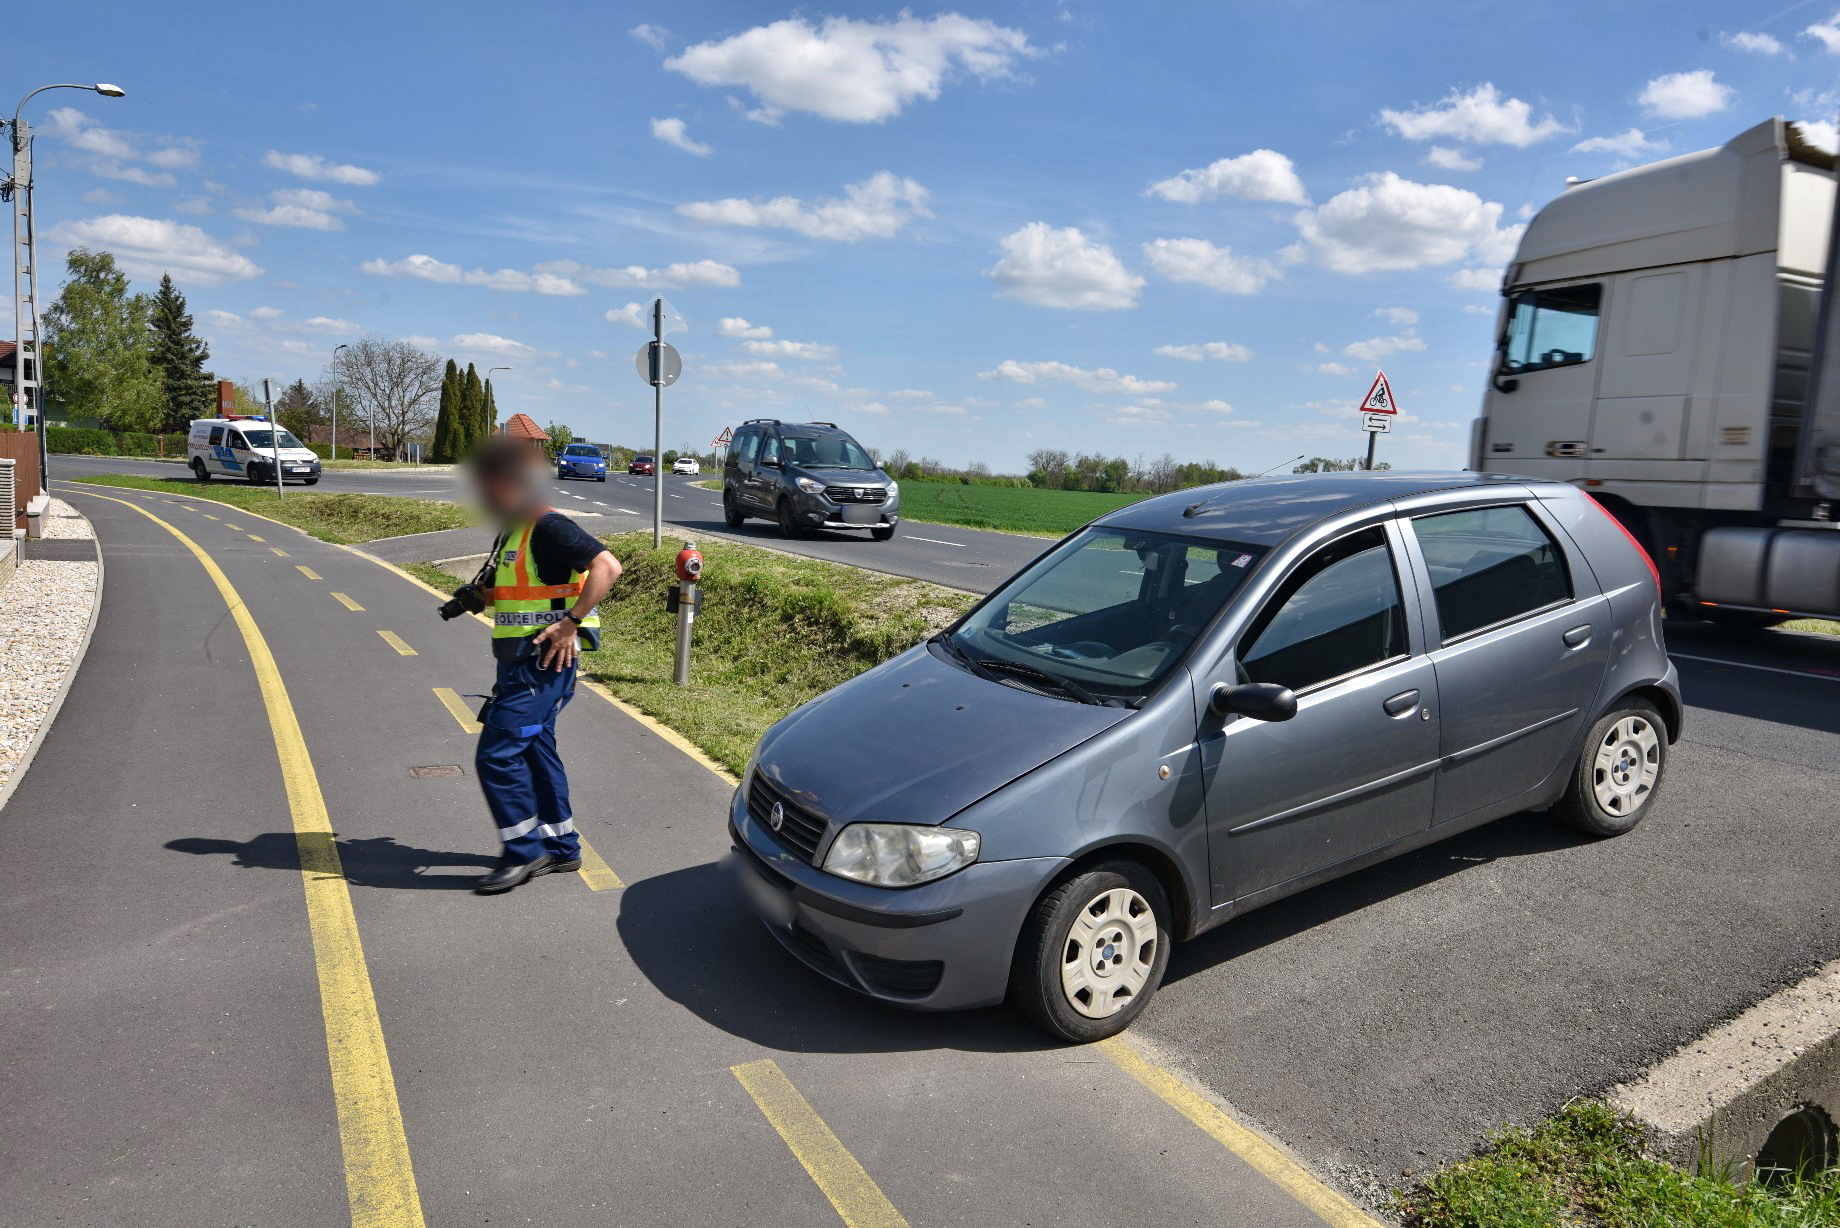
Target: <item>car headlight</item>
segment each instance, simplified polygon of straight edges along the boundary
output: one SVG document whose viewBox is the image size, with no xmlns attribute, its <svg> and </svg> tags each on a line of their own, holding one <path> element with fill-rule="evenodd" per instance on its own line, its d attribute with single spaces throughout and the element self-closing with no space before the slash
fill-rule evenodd
<svg viewBox="0 0 1840 1228">
<path fill-rule="evenodd" d="M 822 494 L 826 488 L 823 483 L 807 477 L 798 477 L 795 482 L 800 490 L 809 494 Z"/>
<path fill-rule="evenodd" d="M 882 887 L 908 887 L 941 878 L 977 861 L 981 840 L 977 832 L 941 827 L 857 822 L 846 827 L 836 836 L 824 860 L 822 869 L 837 876 Z"/>
<path fill-rule="evenodd" d="M 891 480 L 887 486 L 887 498 L 892 499 L 898 495 L 899 489 L 898 482 Z"/>
</svg>

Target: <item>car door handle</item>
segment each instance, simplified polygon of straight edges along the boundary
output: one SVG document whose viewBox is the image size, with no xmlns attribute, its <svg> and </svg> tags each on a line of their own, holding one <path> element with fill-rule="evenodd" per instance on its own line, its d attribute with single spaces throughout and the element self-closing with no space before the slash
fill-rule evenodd
<svg viewBox="0 0 1840 1228">
<path fill-rule="evenodd" d="M 1590 624 L 1585 624 L 1571 629 L 1565 632 L 1562 637 L 1564 644 L 1569 648 L 1577 648 L 1586 645 L 1590 640 L 1592 628 Z"/>
<path fill-rule="evenodd" d="M 1383 707 L 1388 715 L 1397 717 L 1403 715 L 1416 707 L 1420 694 L 1419 689 L 1411 689 L 1384 700 Z"/>
</svg>

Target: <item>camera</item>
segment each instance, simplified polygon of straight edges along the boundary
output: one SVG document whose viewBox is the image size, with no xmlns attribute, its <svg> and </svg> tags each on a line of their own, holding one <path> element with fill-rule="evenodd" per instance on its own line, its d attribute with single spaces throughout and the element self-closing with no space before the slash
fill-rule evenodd
<svg viewBox="0 0 1840 1228">
<path fill-rule="evenodd" d="M 487 603 L 487 594 L 485 586 L 475 581 L 461 585 L 455 589 L 452 597 L 438 608 L 438 613 L 443 620 L 451 620 L 467 613 L 475 614 L 483 612 Z"/>
</svg>

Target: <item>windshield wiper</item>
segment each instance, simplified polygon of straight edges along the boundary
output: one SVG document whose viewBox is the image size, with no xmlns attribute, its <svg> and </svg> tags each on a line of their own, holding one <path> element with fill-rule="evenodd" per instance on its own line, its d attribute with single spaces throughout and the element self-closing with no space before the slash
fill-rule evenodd
<svg viewBox="0 0 1840 1228">
<path fill-rule="evenodd" d="M 1055 675 L 1023 663 L 984 658 L 973 660 L 973 664 L 987 671 L 1015 674 L 1060 689 L 1080 702 L 1096 706 L 1120 706 L 1118 701 L 1102 699 L 1081 685 L 1069 679 Z"/>
</svg>

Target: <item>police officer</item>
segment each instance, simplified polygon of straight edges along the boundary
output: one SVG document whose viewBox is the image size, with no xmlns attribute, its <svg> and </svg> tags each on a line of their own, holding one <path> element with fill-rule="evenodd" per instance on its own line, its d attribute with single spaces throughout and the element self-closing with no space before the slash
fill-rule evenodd
<svg viewBox="0 0 1840 1228">
<path fill-rule="evenodd" d="M 489 595 L 497 683 L 483 712 L 474 765 L 504 848 L 498 866 L 477 881 L 476 890 L 485 894 L 509 891 L 537 874 L 579 870 L 581 859 L 565 771 L 556 744 L 555 721 L 572 697 L 576 681 L 578 640 L 595 649 L 599 643 L 598 607 L 622 572 L 617 558 L 573 521 L 548 507 L 543 479 L 547 472 L 539 443 L 503 435 L 493 437 L 472 457 L 471 466 L 481 499 L 502 527 L 490 561 L 495 568 Z"/>
</svg>

